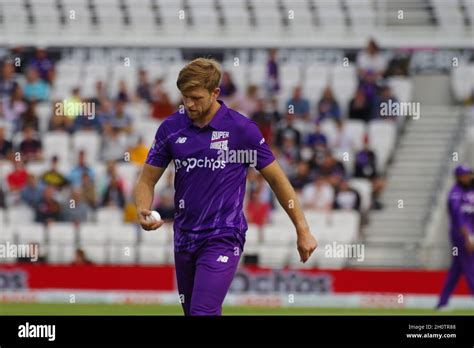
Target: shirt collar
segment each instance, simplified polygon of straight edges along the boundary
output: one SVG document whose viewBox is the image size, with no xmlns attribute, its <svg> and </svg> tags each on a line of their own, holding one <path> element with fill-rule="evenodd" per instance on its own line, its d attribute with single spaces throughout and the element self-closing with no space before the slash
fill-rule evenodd
<svg viewBox="0 0 474 348">
<path fill-rule="evenodd" d="M 220 107 L 209 123 L 204 127 L 208 126 L 216 130 L 222 130 L 224 125 L 224 116 L 228 113 L 228 109 L 224 102 L 220 100 L 218 100 Z M 186 117 L 188 122 L 190 126 L 194 126 L 192 120 L 186 115 Z"/>
</svg>

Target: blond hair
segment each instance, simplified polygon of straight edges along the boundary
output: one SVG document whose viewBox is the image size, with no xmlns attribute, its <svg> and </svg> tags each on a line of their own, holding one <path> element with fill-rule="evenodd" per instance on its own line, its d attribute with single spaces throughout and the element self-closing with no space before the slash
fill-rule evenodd
<svg viewBox="0 0 474 348">
<path fill-rule="evenodd" d="M 219 63 L 215 59 L 197 58 L 186 65 L 179 73 L 177 81 L 177 88 L 183 93 L 192 89 L 202 87 L 211 92 L 216 88 L 219 87 L 222 73 Z"/>
</svg>

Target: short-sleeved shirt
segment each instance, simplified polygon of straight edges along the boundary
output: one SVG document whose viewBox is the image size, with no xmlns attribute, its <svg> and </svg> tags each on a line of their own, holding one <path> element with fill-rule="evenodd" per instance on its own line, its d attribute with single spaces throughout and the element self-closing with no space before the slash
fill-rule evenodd
<svg viewBox="0 0 474 348">
<path fill-rule="evenodd" d="M 220 107 L 210 122 L 202 128 L 196 127 L 186 113 L 175 112 L 160 125 L 146 160 L 147 164 L 159 167 L 166 167 L 173 160 L 175 169 L 175 195 L 174 200 L 176 212 L 174 221 L 175 239 L 175 248 L 189 248 L 196 244 L 196 240 L 201 236 L 214 234 L 218 231 L 233 231 L 242 236 L 247 229 L 247 224 L 242 210 L 246 184 L 246 177 L 249 166 L 260 170 L 276 160 L 255 123 L 241 114 L 227 107 L 223 102 L 219 101 Z"/>
<path fill-rule="evenodd" d="M 460 184 L 455 184 L 449 193 L 448 198 L 448 209 L 450 220 L 450 235 L 453 245 L 458 246 L 464 246 L 464 237 L 461 232 L 461 227 L 466 226 L 469 221 L 467 218 L 466 210 L 469 205 L 469 203 L 466 199 L 469 192 L 467 188 L 463 188 Z"/>
<path fill-rule="evenodd" d="M 474 235 L 474 190 L 470 188 L 463 196 L 462 201 L 460 206 L 459 221 L 459 225 L 467 230 L 469 234 Z"/>
</svg>

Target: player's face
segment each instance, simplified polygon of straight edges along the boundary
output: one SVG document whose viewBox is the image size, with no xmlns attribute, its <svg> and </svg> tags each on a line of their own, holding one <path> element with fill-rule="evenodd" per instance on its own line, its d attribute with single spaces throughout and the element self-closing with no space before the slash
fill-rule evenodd
<svg viewBox="0 0 474 348">
<path fill-rule="evenodd" d="M 182 94 L 184 103 L 188 116 L 193 120 L 198 120 L 204 118 L 209 112 L 211 108 L 219 93 L 219 88 L 216 88 L 211 94 L 207 89 L 203 88 L 197 88 L 186 92 Z"/>
<path fill-rule="evenodd" d="M 468 186 L 471 182 L 472 178 L 472 174 L 465 174 L 458 176 L 458 181 L 463 185 Z"/>
</svg>

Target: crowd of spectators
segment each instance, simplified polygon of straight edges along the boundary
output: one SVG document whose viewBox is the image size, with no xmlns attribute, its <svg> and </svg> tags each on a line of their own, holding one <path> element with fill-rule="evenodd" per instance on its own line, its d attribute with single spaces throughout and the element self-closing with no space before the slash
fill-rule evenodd
<svg viewBox="0 0 474 348">
<path fill-rule="evenodd" d="M 140 165 L 145 161 L 149 145 L 134 131 L 135 120 L 127 111 L 127 104 L 144 103 L 148 106 L 150 119 L 162 120 L 175 111 L 182 101 L 170 99 L 163 78 L 151 80 L 145 68 L 138 70 L 137 87 L 133 91 L 124 81 L 120 81 L 115 95 L 110 94 L 104 81 L 96 81 L 94 97 L 85 98 L 81 94 L 81 85 L 73 88 L 65 102 L 70 103 L 90 102 L 95 106 L 96 116 L 92 118 L 83 117 L 65 108 L 61 113 L 54 107 L 48 123 L 48 131 L 57 131 L 72 134 L 79 131 L 97 132 L 101 136 L 100 160 L 107 164 L 105 177 L 98 177 L 85 148 L 78 151 L 71 170 L 63 173 L 63 160 L 57 157 L 45 158 L 43 151 L 42 135 L 37 109 L 39 104 L 56 102 L 52 97 L 56 76 L 56 63 L 42 47 L 29 57 L 25 56 L 20 66 L 15 64 L 15 54 L 2 58 L 0 76 L 0 161 L 11 161 L 14 170 L 3 174 L 0 189 L 0 207 L 27 204 L 34 212 L 36 222 L 67 221 L 79 223 L 91 220 L 96 209 L 102 207 L 116 207 L 123 210 L 125 221 L 134 222 L 135 214 L 130 194 L 125 188 L 124 180 L 117 172 L 117 163 L 127 161 Z M 353 136 L 345 126 L 347 118 L 367 122 L 380 117 L 377 105 L 389 99 L 396 100 L 387 84 L 383 83 L 387 62 L 376 43 L 371 41 L 366 49 L 360 51 L 356 60 L 359 83 L 357 90 L 347 106 L 342 107 L 329 86 L 325 88 L 317 103 L 312 105 L 300 86 L 296 86 L 282 109 L 279 102 L 281 85 L 277 50 L 269 50 L 266 79 L 262 85 L 249 84 L 243 91 L 234 83 L 231 71 L 224 71 L 221 86 L 221 98 L 228 106 L 237 110 L 256 122 L 297 192 L 305 209 L 327 211 L 342 209 L 361 211 L 361 196 L 350 184 L 351 176 L 366 179 L 372 183 L 373 193 L 371 209 L 382 208 L 378 198 L 384 186 L 383 173 L 378 173 L 375 154 L 369 145 L 368 135 L 365 135 L 363 148 L 356 148 Z M 262 226 L 270 220 L 275 201 L 270 189 L 259 174 L 251 170 L 248 178 L 246 208 L 248 221 Z M 157 194 L 155 206 L 165 220 L 171 221 L 174 215 L 173 196 L 173 174 L 171 170 L 169 175 L 161 179 L 167 182 Z M 336 137 L 330 141 L 320 125 L 326 120 L 334 120 L 337 130 Z M 29 173 L 26 163 L 48 163 L 49 168 L 38 176 Z M 349 151 L 355 154 L 354 166 L 349 173 L 339 154 Z M 303 122 L 308 132 L 303 132 L 294 124 Z"/>
</svg>

